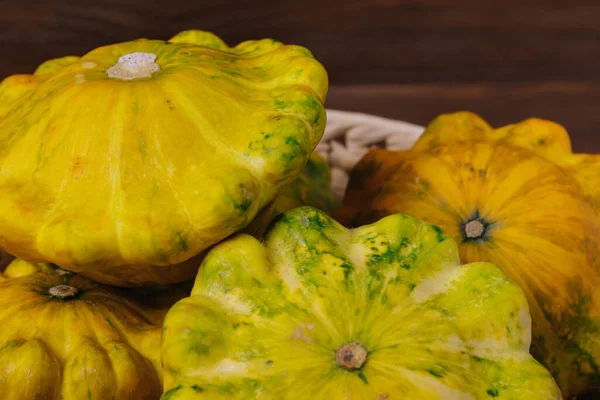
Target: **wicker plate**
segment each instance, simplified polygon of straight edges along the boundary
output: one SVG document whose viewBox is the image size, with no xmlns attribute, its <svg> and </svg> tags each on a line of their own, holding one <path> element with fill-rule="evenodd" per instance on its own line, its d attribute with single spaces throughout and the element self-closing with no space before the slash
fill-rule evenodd
<svg viewBox="0 0 600 400">
<path fill-rule="evenodd" d="M 347 185 L 349 172 L 369 149 L 373 147 L 380 147 L 392 150 L 406 150 L 410 149 L 423 132 L 425 127 L 408 123 L 367 114 L 334 110 L 327 110 L 327 124 L 324 136 L 316 149 L 319 154 L 325 157 L 331 166 L 332 174 L 332 186 L 334 194 L 341 199 Z"/>
</svg>

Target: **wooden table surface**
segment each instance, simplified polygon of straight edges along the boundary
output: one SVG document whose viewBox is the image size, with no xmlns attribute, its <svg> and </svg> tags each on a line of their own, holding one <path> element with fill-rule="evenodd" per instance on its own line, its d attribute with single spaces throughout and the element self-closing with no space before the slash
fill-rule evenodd
<svg viewBox="0 0 600 400">
<path fill-rule="evenodd" d="M 552 119 L 565 125 L 571 133 L 575 151 L 600 152 L 600 1 L 557 1 L 507 0 L 500 2 L 474 0 L 387 0 L 325 1 L 265 0 L 259 1 L 225 0 L 209 1 L 187 0 L 168 1 L 110 0 L 0 0 L 0 78 L 16 73 L 31 72 L 43 60 L 66 55 L 80 55 L 97 46 L 142 37 L 166 39 L 180 30 L 196 28 L 214 31 L 232 45 L 246 39 L 268 37 L 308 47 L 329 71 L 331 86 L 327 107 L 362 111 L 424 124 L 440 113 L 464 109 L 478 112 L 494 125 L 508 124 L 531 116 Z"/>
</svg>

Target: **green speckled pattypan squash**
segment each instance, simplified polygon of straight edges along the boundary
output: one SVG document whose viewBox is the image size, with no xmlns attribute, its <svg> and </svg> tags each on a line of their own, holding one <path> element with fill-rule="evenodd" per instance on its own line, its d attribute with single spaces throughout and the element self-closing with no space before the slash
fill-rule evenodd
<svg viewBox="0 0 600 400">
<path fill-rule="evenodd" d="M 266 234 L 264 244 L 246 234 L 238 234 L 214 247 L 207 255 L 201 267 L 190 297 L 179 302 L 169 311 L 163 326 L 162 355 L 164 386 L 163 400 L 244 399 L 285 400 L 508 399 L 517 400 L 560 399 L 561 395 L 550 374 L 529 355 L 531 321 L 524 293 L 494 266 L 486 263 L 460 265 L 456 243 L 440 229 L 415 218 L 399 214 L 387 217 L 374 224 L 347 230 L 320 211 L 306 206 L 282 214 Z"/>
<path fill-rule="evenodd" d="M 326 117 L 323 104 L 328 87 L 326 71 L 307 49 L 270 40 L 245 41 L 232 48 L 209 32 L 186 31 L 167 41 L 141 39 L 97 48 L 81 57 L 68 57 L 45 62 L 31 75 L 13 75 L 0 83 L 0 247 L 30 262 L 50 262 L 104 283 L 125 286 L 162 284 L 193 279 L 199 262 L 190 259 L 210 246 L 246 226 L 288 184 L 298 176 L 323 133 Z"/>
</svg>

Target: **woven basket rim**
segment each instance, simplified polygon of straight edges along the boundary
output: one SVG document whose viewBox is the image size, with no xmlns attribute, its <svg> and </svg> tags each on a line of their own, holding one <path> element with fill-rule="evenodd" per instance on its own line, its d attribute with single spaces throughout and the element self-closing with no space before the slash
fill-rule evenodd
<svg viewBox="0 0 600 400">
<path fill-rule="evenodd" d="M 392 150 L 407 150 L 412 146 L 425 130 L 423 126 L 404 121 L 361 112 L 326 109 L 327 115 L 327 122 L 323 136 L 315 151 L 325 158 L 330 167 L 332 180 L 331 185 L 332 191 L 335 197 L 341 200 L 344 194 L 348 181 L 350 171 L 368 150 L 374 147 L 380 147 Z"/>
<path fill-rule="evenodd" d="M 398 119 L 391 118 L 369 113 L 356 111 L 338 110 L 340 109 L 327 108 L 326 110 L 329 124 L 330 118 L 339 119 L 346 119 L 350 118 L 354 120 L 361 120 L 367 122 L 386 124 L 389 124 L 395 127 L 401 126 L 411 128 L 422 131 L 426 128 L 421 125 Z"/>
</svg>

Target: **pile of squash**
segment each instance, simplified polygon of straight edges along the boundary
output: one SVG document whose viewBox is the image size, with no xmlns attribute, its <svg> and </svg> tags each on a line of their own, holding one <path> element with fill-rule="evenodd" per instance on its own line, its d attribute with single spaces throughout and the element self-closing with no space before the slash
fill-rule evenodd
<svg viewBox="0 0 600 400">
<path fill-rule="evenodd" d="M 327 72 L 307 49 L 268 39 L 243 42 L 232 48 L 212 33 L 187 30 L 166 41 L 144 39 L 97 48 L 83 56 L 46 61 L 31 75 L 12 75 L 0 83 L 0 247 L 15 258 L 0 275 L 0 398 L 7 400 L 175 400 L 234 399 L 238 400 L 569 399 L 600 385 L 600 157 L 572 153 L 567 132 L 557 123 L 534 119 L 495 129 L 474 114 L 464 112 L 438 116 L 410 151 L 371 150 L 354 169 L 342 203 L 331 194 L 328 163 L 313 152 L 326 127 Z"/>
</svg>

